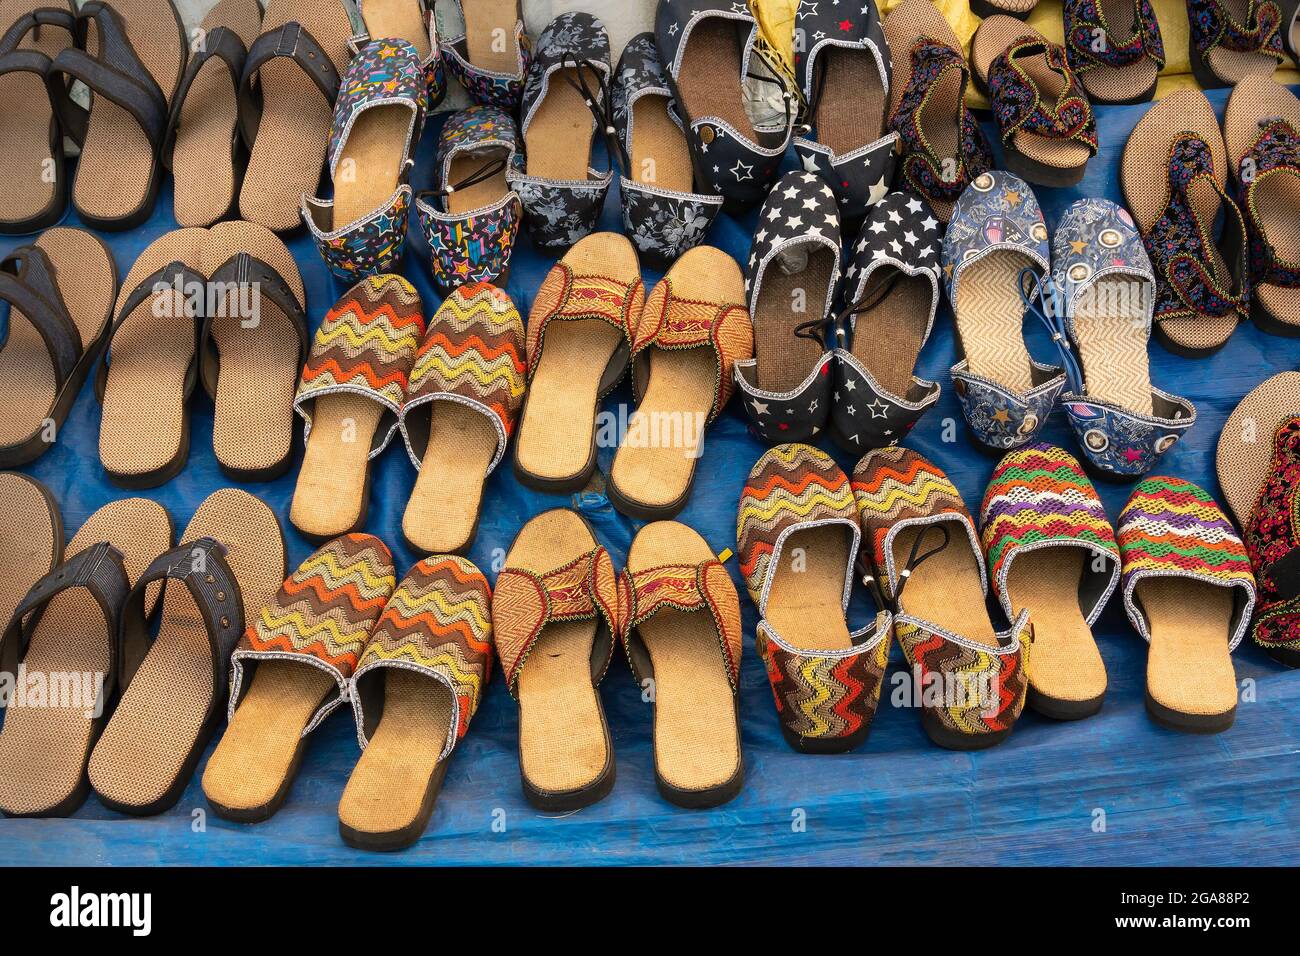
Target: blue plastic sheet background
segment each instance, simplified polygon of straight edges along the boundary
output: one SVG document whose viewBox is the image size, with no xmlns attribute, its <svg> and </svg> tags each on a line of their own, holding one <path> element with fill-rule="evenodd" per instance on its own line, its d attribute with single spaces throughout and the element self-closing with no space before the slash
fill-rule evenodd
<svg viewBox="0 0 1300 956">
<path fill-rule="evenodd" d="M 350 713 L 340 709 L 312 736 L 291 796 L 271 822 L 250 826 L 228 823 L 207 812 L 197 774 L 176 807 L 158 818 L 132 819 L 105 809 L 93 795 L 72 819 L 0 821 L 0 863 L 45 864 L 651 864 L 1253 864 L 1300 860 L 1299 678 L 1245 641 L 1235 655 L 1238 681 L 1251 681 L 1233 728 L 1215 737 L 1180 735 L 1154 726 L 1143 707 L 1146 648 L 1114 599 L 1094 628 L 1110 678 L 1102 714 L 1082 722 L 1060 725 L 1027 711 L 1006 743 L 983 753 L 952 753 L 935 748 L 923 733 L 917 712 L 890 700 L 907 679 L 898 650 L 869 740 L 851 755 L 798 755 L 780 737 L 769 686 L 751 641 L 756 618 L 733 559 L 728 564 L 742 596 L 747 640 L 740 684 L 746 785 L 738 799 L 713 811 L 682 811 L 659 798 L 654 785 L 650 705 L 643 703 L 620 651 L 601 688 L 617 756 L 617 783 L 610 797 L 591 808 L 560 816 L 542 814 L 525 803 L 518 782 L 516 710 L 496 670 L 482 707 L 455 753 L 428 830 L 415 848 L 385 857 L 349 849 L 338 839 L 336 804 L 359 752 Z M 1212 461 L 1222 421 L 1244 394 L 1265 377 L 1300 366 L 1300 341 L 1266 336 L 1244 325 L 1224 350 L 1209 359 L 1185 360 L 1151 345 L 1153 381 L 1196 402 L 1200 421 L 1166 457 L 1162 470 L 1219 490 Z M 507 462 L 491 478 L 472 558 L 492 579 L 521 524 L 547 508 L 581 507 L 620 568 L 638 525 L 603 502 L 536 493 L 518 485 Z M 955 357 L 951 319 L 946 304 L 920 360 L 920 375 L 943 383 L 943 396 L 907 441 L 945 468 L 974 511 L 995 463 L 969 442 L 947 372 Z M 764 447 L 747 433 L 743 411 L 734 403 L 709 433 L 691 501 L 679 519 L 702 533 L 717 551 L 734 547 L 736 505 L 746 474 Z M 95 508 L 129 494 L 108 484 L 97 457 L 99 407 L 87 382 L 54 448 L 26 470 L 47 483 L 60 503 L 69 538 Z M 1101 150 L 1079 187 L 1036 190 L 1051 228 L 1071 201 L 1088 195 L 1123 201 L 1117 176 L 1122 147 L 1145 106 L 1099 109 Z M 170 511 L 180 530 L 209 492 L 227 485 L 211 451 L 212 405 L 200 388 L 195 397 L 190 463 L 176 479 L 150 493 Z M 391 545 L 402 574 L 417 558 L 403 544 L 399 523 L 416 475 L 399 440 L 376 462 L 368 529 Z M 344 289 L 326 270 L 308 236 L 300 232 L 289 239 L 306 285 L 311 322 L 316 325 Z M 150 223 L 129 233 L 106 235 L 123 276 L 142 248 L 173 226 L 169 184 Z M 551 260 L 535 253 L 521 235 L 507 289 L 525 316 Z M 246 487 L 269 504 L 284 524 L 291 568 L 312 551 L 287 521 L 297 466 L 284 479 Z M 429 280 L 427 250 L 413 225 L 405 268 L 431 315 L 440 301 Z M 709 240 L 744 261 L 756 213 L 740 221 L 722 217 Z M 417 166 L 416 188 L 430 186 L 437 121 L 425 133 Z M 1073 449 L 1073 436 L 1058 411 L 1044 437 Z M 1126 500 L 1128 486 L 1099 488 L 1113 520 Z M 1051 345 L 1037 327 L 1027 333 L 1034 354 L 1051 360 Z M 606 206 L 603 228 L 622 229 L 616 190 Z M 607 410 L 632 401 L 626 383 L 606 401 Z M 860 592 L 851 610 L 858 621 L 873 612 Z M 855 463 L 825 441 L 846 471 Z M 614 450 L 601 449 L 600 465 L 607 470 Z M 1226 94 L 1210 94 L 1221 112 Z"/>
</svg>

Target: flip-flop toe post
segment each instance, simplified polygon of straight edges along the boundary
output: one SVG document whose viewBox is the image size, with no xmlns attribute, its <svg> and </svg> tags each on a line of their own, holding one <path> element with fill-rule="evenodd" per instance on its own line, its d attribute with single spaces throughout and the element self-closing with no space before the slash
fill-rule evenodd
<svg viewBox="0 0 1300 956">
<path fill-rule="evenodd" d="M 914 677 L 914 691 L 919 696 L 922 727 L 935 744 L 949 749 L 968 750 L 988 748 L 1006 739 L 1022 713 L 1028 690 L 1027 669 L 1034 634 L 1027 609 L 1020 612 L 1006 631 L 996 630 L 986 610 L 987 574 L 977 529 L 957 489 L 943 471 L 912 449 L 897 447 L 870 451 L 855 467 L 852 482 L 862 528 L 868 541 L 870 578 L 893 615 L 896 637 Z"/>
<path fill-rule="evenodd" d="M 924 199 L 894 191 L 872 207 L 854 244 L 845 278 L 845 310 L 835 321 L 834 380 L 830 420 L 832 435 L 840 446 L 854 453 L 898 443 L 939 399 L 940 385 L 915 375 L 920 352 L 931 333 L 940 299 L 943 231 Z"/>
<path fill-rule="evenodd" d="M 522 319 L 506 292 L 494 286 L 482 283 L 460 287 L 445 300 L 431 319 L 414 363 L 399 419 L 405 447 L 419 474 L 403 518 L 403 534 L 414 549 L 427 553 L 451 553 L 465 550 L 475 538 L 486 480 L 503 458 L 522 405 L 525 388 L 525 337 Z"/>
<path fill-rule="evenodd" d="M 1093 104 L 1131 104 L 1147 102 L 1154 96 L 1159 72 L 1164 68 L 1166 61 L 1162 33 L 1150 0 L 1066 0 L 1063 4 L 1065 51 L 1069 66 L 1078 77 Z"/>
<path fill-rule="evenodd" d="M 834 192 L 818 175 L 793 171 L 782 178 L 762 206 L 745 271 L 745 290 L 754 332 L 754 358 L 735 362 L 734 376 L 754 433 L 769 444 L 808 440 L 822 431 L 831 408 L 833 352 L 825 346 L 825 329 L 840 281 L 840 220 Z"/>
<path fill-rule="evenodd" d="M 206 798 L 220 817 L 241 822 L 260 822 L 275 814 L 287 797 L 312 731 L 349 699 L 349 681 L 396 584 L 391 553 L 380 540 L 370 535 L 352 534 L 335 539 L 313 553 L 282 583 L 277 594 L 248 624 L 230 656 L 229 724 L 206 766 L 202 783 Z"/>
<path fill-rule="evenodd" d="M 1120 557 L 1114 533 L 1096 491 L 1077 461 L 1061 448 L 1041 443 L 1008 453 L 993 471 L 981 508 L 981 537 L 988 563 L 991 586 L 1009 621 L 1026 609 L 1034 626 L 1034 648 L 1027 664 L 1028 706 L 1046 716 L 1067 721 L 1089 716 L 1101 709 L 1107 685 L 1106 669 L 1090 629 L 1120 581 Z"/>
<path fill-rule="evenodd" d="M 1300 576 L 1297 572 L 1297 534 L 1291 516 L 1296 513 L 1300 473 L 1300 416 L 1292 416 L 1281 422 L 1273 436 L 1268 474 L 1250 511 L 1249 519 L 1243 523 L 1243 536 L 1257 583 L 1259 601 L 1253 623 L 1253 639 L 1274 659 L 1290 667 L 1300 667 Z"/>
<path fill-rule="evenodd" d="M 1022 332 L 1027 303 L 1021 292 L 1025 269 L 1039 282 L 1049 269 L 1048 233 L 1042 212 L 1028 184 L 1008 172 L 996 171 L 977 176 L 958 201 L 943 240 L 943 269 L 954 314 L 961 359 L 951 370 L 953 384 L 972 434 L 982 446 L 1001 452 L 1029 443 L 1040 433 L 1067 382 L 1063 368 L 1040 363 L 1028 352 Z"/>
<path fill-rule="evenodd" d="M 1146 691 L 1146 708 L 1154 721 L 1172 730 L 1213 734 L 1228 729 L 1235 719 L 1238 688 L 1230 655 L 1247 631 L 1257 594 L 1247 549 L 1209 493 L 1191 482 L 1171 477 L 1151 477 L 1139 482 L 1119 518 L 1118 540 L 1123 562 L 1122 591 L 1125 610 L 1132 625 L 1149 644 Z"/>
<path fill-rule="evenodd" d="M 1130 480 L 1150 471 L 1196 422 L 1196 408 L 1190 401 L 1157 388 L 1151 382 L 1147 352 L 1155 297 L 1155 277 L 1140 236 L 1128 211 L 1104 199 L 1081 199 L 1068 207 L 1053 238 L 1052 281 L 1058 296 L 1064 329 L 1078 362 L 1078 376 L 1061 396 L 1062 407 L 1091 466 L 1103 477 Z"/>
<path fill-rule="evenodd" d="M 1282 33 L 1282 14 L 1278 3 L 1271 0 L 1188 0 L 1187 7 L 1190 25 L 1188 41 L 1192 71 L 1202 89 L 1232 86 L 1251 75 L 1270 76 L 1285 57 Z"/>
<path fill-rule="evenodd" d="M 771 448 L 751 468 L 737 511 L 737 544 L 740 568 L 759 615 L 755 644 L 770 681 L 782 734 L 794 750 L 811 753 L 842 753 L 857 747 L 867 738 L 878 706 L 893 637 L 892 616 L 882 608 L 870 624 L 850 631 L 846 614 L 861 534 L 850 480 L 829 455 L 810 445 L 792 443 Z"/>
<path fill-rule="evenodd" d="M 584 519 L 572 510 L 556 509 L 533 518 L 519 531 L 496 582 L 492 606 L 492 639 L 510 694 L 519 703 L 519 757 L 523 792 L 532 805 L 546 811 L 575 810 L 597 802 L 609 793 L 615 781 L 615 761 L 611 737 L 597 687 L 609 666 L 620 629 L 618 579 L 609 553 L 597 543 Z"/>
<path fill-rule="evenodd" d="M 521 0 L 490 0 L 483 2 L 456 0 L 464 28 L 463 33 L 442 40 L 442 55 L 448 72 L 457 79 L 476 104 L 495 107 L 512 113 L 518 111 L 532 58 L 532 43 L 525 31 Z M 510 42 L 502 47 L 500 37 L 508 37 Z"/>
</svg>

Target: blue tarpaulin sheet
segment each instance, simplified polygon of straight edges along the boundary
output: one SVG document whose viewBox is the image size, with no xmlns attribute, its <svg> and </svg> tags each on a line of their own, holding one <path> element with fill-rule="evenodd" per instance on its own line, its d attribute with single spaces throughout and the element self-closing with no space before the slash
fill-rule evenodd
<svg viewBox="0 0 1300 956">
<path fill-rule="evenodd" d="M 727 564 L 742 595 L 746 641 L 740 700 L 746 780 L 742 793 L 728 805 L 707 812 L 678 809 L 658 796 L 653 777 L 652 715 L 619 652 L 600 689 L 617 754 L 617 782 L 609 798 L 578 812 L 554 816 L 534 810 L 522 797 L 517 759 L 517 712 L 497 669 L 481 708 L 455 752 L 427 832 L 410 851 L 381 856 L 349 849 L 337 834 L 337 802 L 359 753 L 351 714 L 339 709 L 313 734 L 288 801 L 269 823 L 229 824 L 208 813 L 197 774 L 175 808 L 157 818 L 134 819 L 109 811 L 93 797 L 69 820 L 0 820 L 0 863 L 43 864 L 876 864 L 1269 864 L 1300 860 L 1300 676 L 1275 663 L 1247 640 L 1234 655 L 1242 697 L 1235 726 L 1218 736 L 1183 735 L 1154 726 L 1144 710 L 1146 648 L 1114 598 L 1094 628 L 1110 680 L 1103 712 L 1087 721 L 1058 724 L 1027 711 L 1005 743 L 982 753 L 945 752 L 930 743 L 904 693 L 909 679 L 896 647 L 881 706 L 867 743 L 848 755 L 795 754 L 779 733 L 771 691 L 751 641 L 756 619 L 733 558 Z M 1218 494 L 1213 455 L 1223 420 L 1246 392 L 1268 376 L 1300 366 L 1300 340 L 1265 336 L 1248 324 L 1214 357 L 1190 361 L 1151 345 L 1153 381 L 1196 402 L 1199 422 L 1165 457 L 1160 470 L 1198 482 Z M 521 524 L 544 510 L 566 504 L 583 510 L 620 568 L 639 523 L 618 514 L 600 497 L 546 495 L 520 487 L 506 462 L 490 479 L 472 559 L 493 579 Z M 748 434 L 742 408 L 733 403 L 709 432 L 693 495 L 679 519 L 699 531 L 718 552 L 734 547 L 736 505 L 747 472 L 765 447 Z M 920 375 L 943 383 L 943 396 L 907 439 L 948 472 L 972 509 L 977 509 L 995 461 L 970 444 L 947 372 L 956 351 L 946 304 L 920 360 Z M 108 484 L 97 455 L 100 409 L 87 382 L 54 448 L 26 470 L 50 486 L 70 535 L 102 504 L 130 494 Z M 1123 145 L 1145 106 L 1098 109 L 1101 150 L 1078 187 L 1036 190 L 1051 229 L 1073 199 L 1098 195 L 1123 202 L 1117 173 Z M 212 402 L 197 390 L 189 464 L 179 476 L 152 492 L 182 528 L 207 494 L 229 484 L 212 456 Z M 418 558 L 403 543 L 399 524 L 416 475 L 398 440 L 374 463 L 372 501 L 366 528 L 392 546 L 400 575 Z M 300 231 L 288 240 L 302 271 L 313 327 L 345 289 L 328 274 L 309 237 Z M 146 244 L 174 227 L 169 185 L 147 226 L 106 237 L 123 275 Z M 552 260 L 534 252 L 521 235 L 506 288 L 524 316 Z M 313 550 L 287 521 L 297 467 L 279 481 L 245 486 L 269 504 L 284 525 L 291 569 Z M 431 315 L 440 301 L 429 279 L 426 248 L 412 227 L 405 268 Z M 756 212 L 740 219 L 721 217 L 708 240 L 745 261 Z M 423 135 L 415 186 L 430 186 L 437 120 Z M 1113 521 L 1127 498 L 1128 486 L 1104 485 L 1099 490 Z M 1073 449 L 1073 435 L 1058 411 L 1044 438 Z M 1026 333 L 1035 355 L 1054 359 L 1046 334 L 1034 327 Z M 611 192 L 602 227 L 621 230 L 618 193 Z M 855 594 L 851 617 L 864 622 L 872 609 L 865 595 Z M 633 403 L 626 383 L 607 399 L 606 409 Z M 847 471 L 855 462 L 824 441 Z M 608 470 L 615 450 L 603 448 L 599 464 Z M 1210 94 L 1220 112 L 1227 96 Z M 4 253 L 22 240 L 0 242 Z"/>
</svg>

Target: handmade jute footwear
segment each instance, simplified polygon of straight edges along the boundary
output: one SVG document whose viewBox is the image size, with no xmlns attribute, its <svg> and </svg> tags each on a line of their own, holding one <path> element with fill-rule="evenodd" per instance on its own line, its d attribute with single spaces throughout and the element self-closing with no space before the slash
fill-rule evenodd
<svg viewBox="0 0 1300 956">
<path fill-rule="evenodd" d="M 1231 86 L 1252 75 L 1270 76 L 1284 59 L 1281 9 L 1273 0 L 1189 0 L 1187 4 L 1190 27 L 1188 43 L 1192 71 L 1202 89 Z"/>
<path fill-rule="evenodd" d="M 1159 23 L 1149 0 L 1063 0 L 1065 51 L 1069 65 L 1078 77 L 1093 104 L 1131 104 L 1149 101 L 1155 94 L 1158 74 L 1165 65 L 1165 51 Z M 1096 42 L 1099 37 L 1105 41 L 1100 44 Z"/>
<path fill-rule="evenodd" d="M 65 541 L 63 524 L 58 504 L 49 489 L 37 479 L 15 472 L 0 473 L 0 500 L 7 514 L 12 515 L 11 524 L 19 533 L 5 535 L 0 541 L 0 619 L 9 622 L 14 610 L 36 582 L 53 570 L 62 562 Z"/>
</svg>

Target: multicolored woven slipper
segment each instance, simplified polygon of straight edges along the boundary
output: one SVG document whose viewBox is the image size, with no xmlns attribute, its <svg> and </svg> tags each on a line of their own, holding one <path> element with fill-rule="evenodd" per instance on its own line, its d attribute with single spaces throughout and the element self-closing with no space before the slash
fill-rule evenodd
<svg viewBox="0 0 1300 956">
<path fill-rule="evenodd" d="M 467 5 L 460 0 L 455 0 L 465 32 L 442 40 L 442 55 L 448 72 L 458 80 L 476 104 L 495 107 L 513 113 L 519 109 L 532 56 L 531 42 L 525 31 L 521 0 L 475 0 Z M 511 44 L 503 50 L 499 37 L 510 37 Z"/>
<path fill-rule="evenodd" d="M 568 509 L 553 509 L 530 520 L 520 531 L 505 558 L 506 565 L 497 578 L 492 605 L 492 636 L 510 694 L 519 704 L 519 756 L 523 793 L 533 806 L 546 811 L 576 810 L 601 800 L 613 789 L 615 763 L 611 737 L 597 688 L 609 665 L 620 628 L 618 579 L 609 553 L 597 543 L 585 519 Z"/>
<path fill-rule="evenodd" d="M 1139 482 L 1119 518 L 1118 540 L 1123 562 L 1122 588 L 1125 610 L 1133 626 L 1150 645 L 1147 669 L 1146 706 L 1153 721 L 1172 730 L 1212 734 L 1229 728 L 1236 717 L 1237 685 L 1230 655 L 1248 629 L 1257 591 L 1246 548 L 1209 493 L 1195 484 L 1173 477 L 1151 477 Z"/>
<path fill-rule="evenodd" d="M 1188 0 L 1189 34 L 1189 56 L 1193 73 L 1201 89 L 1232 86 L 1252 75 L 1270 76 L 1285 57 L 1281 32 L 1282 16 L 1277 0 Z"/>
<path fill-rule="evenodd" d="M 655 778 L 660 793 L 670 802 L 689 808 L 715 807 L 733 798 L 742 788 L 744 774 L 737 697 L 742 645 L 741 615 L 738 596 L 728 573 L 707 542 L 693 530 L 677 522 L 665 521 L 644 525 L 631 542 L 625 571 L 619 581 L 621 639 L 634 676 L 642 689 L 653 688 Z"/>
<path fill-rule="evenodd" d="M 403 535 L 414 550 L 429 553 L 459 552 L 471 545 L 476 533 L 484 485 L 503 457 L 523 401 L 525 389 L 525 338 L 523 321 L 508 295 L 497 287 L 481 282 L 453 291 L 431 319 L 413 366 L 399 422 L 407 452 L 419 473 L 403 517 Z"/>
<path fill-rule="evenodd" d="M 1024 269 L 1039 283 L 1049 268 L 1048 232 L 1041 210 L 1026 182 L 1000 169 L 979 175 L 960 196 L 944 237 L 943 266 L 955 320 L 961 359 L 950 371 L 972 436 L 982 445 L 1001 452 L 1032 442 L 1041 430 L 1067 382 L 1063 368 L 1040 364 L 1030 355 L 1022 335 L 1027 302 L 1022 295 Z"/>
<path fill-rule="evenodd" d="M 362 755 L 348 779 L 338 810 L 340 836 L 349 845 L 372 850 L 396 850 L 416 843 L 428 824 L 454 748 L 464 737 L 491 675 L 491 595 L 487 580 L 475 565 L 461 557 L 433 556 L 417 563 L 394 591 L 349 682 L 349 689 Z"/>
<path fill-rule="evenodd" d="M 384 39 L 372 42 L 356 55 L 343 76 L 334 111 L 326 162 L 334 186 L 332 199 L 302 197 L 301 215 L 331 273 L 345 281 L 393 271 L 401 264 L 408 213 L 412 198 L 409 176 L 423 124 L 428 85 L 418 52 L 409 41 Z"/>
<path fill-rule="evenodd" d="M 447 90 L 446 70 L 441 53 L 433 2 L 422 0 L 412 3 L 407 0 L 354 0 L 355 13 L 361 20 L 363 28 L 349 39 L 349 47 L 354 56 L 361 53 L 372 42 L 384 39 L 399 39 L 408 42 L 416 49 L 425 82 L 425 91 L 422 105 L 426 111 L 432 111 L 442 102 Z"/>
<path fill-rule="evenodd" d="M 852 485 L 862 529 L 868 540 L 869 581 L 877 590 L 879 601 L 893 611 L 896 636 L 914 676 L 923 728 L 933 742 L 948 749 L 971 750 L 993 746 L 1006 738 L 1023 710 L 1028 686 L 1026 671 L 1034 634 L 1027 609 L 1020 611 L 1007 631 L 996 631 L 984 606 L 989 583 L 975 525 L 955 486 L 940 469 L 914 450 L 897 447 L 871 451 L 855 466 Z"/>
<path fill-rule="evenodd" d="M 206 797 L 219 817 L 243 822 L 258 822 L 274 816 L 286 798 L 304 753 L 308 736 L 330 713 L 347 702 L 351 676 L 396 583 L 392 555 L 382 541 L 370 535 L 356 534 L 337 538 L 309 556 L 283 584 L 276 595 L 248 625 L 231 656 L 231 689 L 228 711 L 229 725 L 207 764 L 202 783 Z"/>
<path fill-rule="evenodd" d="M 430 250 L 432 277 L 443 290 L 451 290 L 463 283 L 504 281 L 522 217 L 522 206 L 518 195 L 506 183 L 506 171 L 519 147 L 517 128 L 509 113 L 495 107 L 475 106 L 451 115 L 440 130 L 436 166 L 436 189 L 415 195 L 416 216 Z"/>
<path fill-rule="evenodd" d="M 353 286 L 329 311 L 318 328 L 294 398 L 294 408 L 303 419 L 306 446 L 290 512 L 290 520 L 309 539 L 321 542 L 363 527 L 369 503 L 370 461 L 384 450 L 395 435 L 410 372 L 426 327 L 420 297 L 412 285 L 399 275 L 382 275 L 365 279 Z"/>
<path fill-rule="evenodd" d="M 1027 703 L 1033 710 L 1057 720 L 1071 720 L 1090 716 L 1101 709 L 1107 684 L 1106 670 L 1090 628 L 1120 581 L 1120 557 L 1114 533 L 1098 495 L 1076 459 L 1060 448 L 1041 443 L 1008 453 L 995 468 L 980 510 L 981 536 L 988 563 L 993 590 L 1009 620 L 1026 610 L 1034 624 L 1034 647 L 1026 668 L 1029 685 Z"/>
<path fill-rule="evenodd" d="M 1165 66 L 1165 53 L 1160 27 L 1150 0 L 1063 0 L 1064 41 L 1067 60 L 1094 105 L 1144 103 L 1154 98 L 1159 73 Z"/>
<path fill-rule="evenodd" d="M 825 452 L 806 444 L 782 444 L 768 450 L 751 469 L 737 509 L 737 549 L 742 573 L 759 614 L 755 643 L 771 684 L 782 734 L 793 749 L 811 753 L 839 753 L 854 749 L 867 738 L 880 698 L 893 635 L 891 614 L 882 608 L 872 623 L 850 632 L 846 615 L 860 539 L 853 493 L 847 476 Z"/>
</svg>

